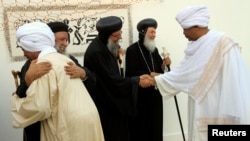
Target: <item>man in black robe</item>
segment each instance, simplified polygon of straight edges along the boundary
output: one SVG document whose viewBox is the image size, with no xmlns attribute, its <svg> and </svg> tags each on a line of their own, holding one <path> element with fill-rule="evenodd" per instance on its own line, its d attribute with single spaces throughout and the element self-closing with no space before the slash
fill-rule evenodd
<svg viewBox="0 0 250 141">
<path fill-rule="evenodd" d="M 126 69 L 125 76 L 130 77 L 135 76 L 143 74 L 150 74 L 154 75 L 156 73 L 163 73 L 165 68 L 166 63 L 170 64 L 170 60 L 166 58 L 166 62 L 162 60 L 162 58 L 159 53 L 155 45 L 155 39 L 157 24 L 156 20 L 149 18 L 140 21 L 137 25 L 137 29 L 139 33 L 139 40 L 128 47 L 126 53 Z M 131 117 L 129 121 L 130 137 L 130 141 L 163 141 L 163 106 L 162 97 L 159 92 L 156 88 L 151 86 L 147 88 L 138 88 L 138 98 L 136 116 L 132 118 Z"/>
<path fill-rule="evenodd" d="M 98 36 L 94 39 L 88 47 L 85 53 L 84 58 L 84 65 L 91 71 L 95 73 L 96 79 L 96 84 L 95 103 L 97 107 L 99 112 L 104 133 L 105 141 L 129 141 L 128 122 L 128 117 L 134 115 L 135 106 L 137 99 L 137 90 L 139 85 L 142 87 L 146 87 L 150 86 L 148 83 L 149 75 L 136 76 L 124 78 L 120 73 L 117 56 L 118 56 L 118 51 L 120 47 L 118 43 L 121 38 L 122 31 L 121 30 L 122 26 L 122 22 L 120 18 L 115 16 L 109 16 L 100 19 L 96 24 L 96 28 L 98 32 Z"/>
</svg>

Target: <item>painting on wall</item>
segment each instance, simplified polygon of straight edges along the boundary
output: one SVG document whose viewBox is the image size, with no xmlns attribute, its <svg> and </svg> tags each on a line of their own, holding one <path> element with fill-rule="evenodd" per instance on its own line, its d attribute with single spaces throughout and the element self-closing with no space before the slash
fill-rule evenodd
<svg viewBox="0 0 250 141">
<path fill-rule="evenodd" d="M 117 16 L 121 18 L 123 22 L 123 26 L 122 29 L 123 33 L 123 37 L 120 42 L 121 47 L 127 47 L 131 43 L 132 33 L 129 31 L 131 23 L 130 19 L 129 6 L 127 5 L 100 5 L 90 8 L 86 9 L 86 7 L 80 8 L 77 6 L 63 6 L 63 12 L 61 7 L 57 7 L 41 6 L 39 8 L 30 6 L 25 8 L 21 7 L 9 8 L 4 8 L 4 19 L 6 24 L 4 30 L 7 44 L 10 54 L 12 61 L 21 61 L 25 59 L 25 58 L 21 49 L 17 47 L 16 42 L 16 38 L 15 33 L 18 27 L 26 23 L 35 21 L 39 21 L 47 23 L 53 21 L 61 21 L 65 23 L 69 26 L 69 44 L 67 48 L 67 52 L 72 55 L 76 56 L 83 56 L 87 48 L 90 43 L 98 34 L 96 30 L 96 23 L 100 18 L 108 16 Z"/>
</svg>

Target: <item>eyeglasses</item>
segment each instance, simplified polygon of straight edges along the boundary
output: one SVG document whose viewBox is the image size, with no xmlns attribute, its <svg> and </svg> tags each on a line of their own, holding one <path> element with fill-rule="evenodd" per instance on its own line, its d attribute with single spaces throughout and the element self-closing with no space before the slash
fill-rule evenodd
<svg viewBox="0 0 250 141">
<path fill-rule="evenodd" d="M 117 34 L 112 34 L 110 35 L 118 39 L 122 39 L 121 38 L 122 31 L 121 31 Z"/>
</svg>

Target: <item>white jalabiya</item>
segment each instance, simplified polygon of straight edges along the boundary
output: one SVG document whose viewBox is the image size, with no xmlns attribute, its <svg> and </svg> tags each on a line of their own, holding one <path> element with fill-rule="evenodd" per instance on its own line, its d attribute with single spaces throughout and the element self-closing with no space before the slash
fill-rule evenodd
<svg viewBox="0 0 250 141">
<path fill-rule="evenodd" d="M 196 41 L 189 43 L 185 51 L 185 57 L 178 67 L 175 68 L 171 71 L 155 77 L 156 83 L 162 95 L 166 97 L 170 97 L 175 95 L 182 91 L 189 95 L 189 127 L 188 131 L 189 133 L 188 140 L 193 141 L 197 138 L 197 141 L 207 141 L 207 124 L 244 124 L 249 123 L 249 118 L 246 117 L 249 106 L 246 101 L 249 100 L 250 89 L 249 86 L 250 79 L 249 78 L 249 71 L 240 53 L 240 49 L 237 43 L 236 43 L 231 39 L 223 34 L 212 30 L 210 30 L 207 34 L 203 36 Z"/>
<path fill-rule="evenodd" d="M 45 51 L 39 58 L 38 62 L 47 61 L 51 62 L 52 66 L 52 70 L 47 74 L 36 80 L 30 85 L 27 91 L 27 97 L 23 98 L 20 98 L 16 95 L 12 96 L 11 103 L 11 110 L 13 117 L 13 126 L 19 128 L 25 127 L 34 123 L 41 120 L 41 141 L 104 141 L 104 137 L 98 112 L 96 107 L 88 92 L 80 79 L 72 79 L 67 75 L 65 75 L 64 66 L 71 60 L 67 57 L 58 53 L 52 53 L 52 51 Z"/>
</svg>

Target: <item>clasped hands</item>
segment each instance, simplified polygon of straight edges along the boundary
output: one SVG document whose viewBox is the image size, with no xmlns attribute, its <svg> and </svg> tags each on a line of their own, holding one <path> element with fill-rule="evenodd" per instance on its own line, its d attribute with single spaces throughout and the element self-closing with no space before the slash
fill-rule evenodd
<svg viewBox="0 0 250 141">
<path fill-rule="evenodd" d="M 152 87 L 150 86 L 155 86 L 156 84 L 154 77 L 155 76 L 159 75 L 159 73 L 153 72 L 152 71 L 150 75 L 146 74 L 140 76 L 139 79 L 139 86 L 143 88 Z"/>
</svg>

